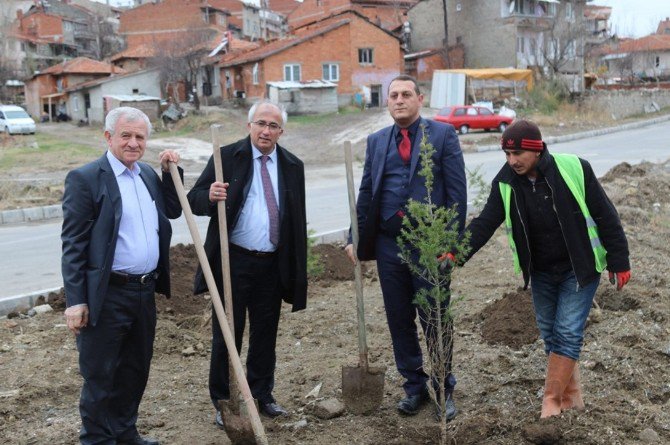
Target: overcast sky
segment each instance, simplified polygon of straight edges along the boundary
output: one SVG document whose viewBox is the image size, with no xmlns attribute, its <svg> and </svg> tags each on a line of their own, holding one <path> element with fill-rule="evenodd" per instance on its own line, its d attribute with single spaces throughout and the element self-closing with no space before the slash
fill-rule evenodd
<svg viewBox="0 0 670 445">
<path fill-rule="evenodd" d="M 591 4 L 595 5 L 610 6 L 613 8 L 610 22 L 612 26 L 611 32 L 620 36 L 637 37 L 641 37 L 655 32 L 660 21 L 670 16 L 670 0 L 594 0 Z"/>
<path fill-rule="evenodd" d="M 639 37 L 650 34 L 655 32 L 660 21 L 667 17 L 670 17 L 670 0 L 595 0 L 590 3 L 596 5 L 609 6 L 613 7 L 611 19 L 611 32 L 620 36 Z M 133 2 L 130 0 L 110 0 L 111 4 L 125 6 Z M 105 4 L 107 0 L 94 0 Z"/>
</svg>

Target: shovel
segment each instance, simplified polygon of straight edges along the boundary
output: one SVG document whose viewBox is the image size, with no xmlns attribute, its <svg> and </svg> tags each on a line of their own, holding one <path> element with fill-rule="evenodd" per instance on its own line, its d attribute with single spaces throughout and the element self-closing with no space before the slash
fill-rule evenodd
<svg viewBox="0 0 670 445">
<path fill-rule="evenodd" d="M 259 414 L 247 382 L 240 358 L 237 351 L 233 335 L 226 318 L 218 291 L 203 245 L 199 232 L 182 184 L 177 167 L 174 163 L 169 163 L 170 172 L 193 240 L 196 251 L 211 297 L 228 352 L 229 360 L 234 371 L 234 375 L 239 387 L 248 412 L 255 442 L 259 445 L 267 445 L 268 443 Z M 240 443 L 235 441 L 246 438 L 243 428 L 236 428 L 230 432 L 225 428 L 232 443 Z"/>
<path fill-rule="evenodd" d="M 218 401 L 225 430 L 233 445 L 254 444 L 254 432 L 247 413 L 240 410 L 240 399 L 239 386 L 231 363 L 229 360 L 229 400 L 222 400 Z M 225 201 L 218 201 L 217 205 L 223 284 L 223 291 L 225 312 L 229 326 L 233 328 L 231 332 L 234 342 L 234 324 L 232 294 L 232 286 L 230 272 L 229 250 L 226 212 L 225 207 Z M 219 125 L 211 125 L 211 132 L 216 182 L 224 182 L 221 153 L 222 137 L 223 126 Z"/>
<path fill-rule="evenodd" d="M 359 362 L 357 367 L 347 366 L 342 366 L 342 391 L 345 405 L 349 411 L 355 414 L 369 414 L 379 408 L 383 398 L 384 382 L 386 367 L 370 367 L 368 361 L 368 350 L 366 338 L 363 291 L 361 264 L 356 255 L 359 237 L 358 230 L 358 221 L 356 208 L 353 175 L 351 143 L 345 140 L 344 146 L 351 224 L 352 238 L 355 261 L 355 281 L 357 308 Z"/>
</svg>

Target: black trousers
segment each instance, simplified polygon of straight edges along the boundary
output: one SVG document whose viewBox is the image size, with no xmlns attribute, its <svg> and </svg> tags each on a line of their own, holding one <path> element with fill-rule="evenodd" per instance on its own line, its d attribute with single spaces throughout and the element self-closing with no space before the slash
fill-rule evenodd
<svg viewBox="0 0 670 445">
<path fill-rule="evenodd" d="M 423 365 L 423 354 L 420 346 L 416 322 L 417 315 L 422 326 L 428 347 L 437 342 L 434 326 L 426 321 L 432 317 L 414 303 L 417 292 L 423 288 L 430 289 L 430 284 L 411 273 L 407 265 L 402 262 L 398 255 L 400 251 L 394 238 L 379 234 L 377 241 L 376 253 L 378 270 L 387 320 L 392 341 L 395 361 L 398 371 L 406 380 L 403 387 L 407 395 L 415 395 L 424 391 L 428 378 Z M 452 334 L 453 326 L 449 324 L 447 336 L 444 340 L 447 359 L 443 366 L 446 385 L 445 392 L 451 394 L 457 381 L 452 373 Z M 442 309 L 448 307 L 450 301 L 444 301 Z"/>
<path fill-rule="evenodd" d="M 153 280 L 146 284 L 130 283 L 122 286 L 110 285 L 96 326 L 89 326 L 83 329 L 77 337 L 80 371 L 84 380 L 79 405 L 82 424 L 80 438 L 81 444 L 111 444 L 132 438 L 137 433 L 136 424 L 139 406 L 147 383 L 153 351 L 156 323 L 156 311 L 154 295 L 155 284 Z"/>
<path fill-rule="evenodd" d="M 279 279 L 277 256 L 257 257 L 231 250 L 230 255 L 235 341 L 238 353 L 240 352 L 246 323 L 246 313 L 249 313 L 249 343 L 246 362 L 247 381 L 253 397 L 263 403 L 273 402 L 274 374 L 276 362 L 275 348 L 282 301 L 278 293 Z M 210 397 L 214 405 L 218 410 L 218 400 L 230 399 L 228 353 L 216 314 L 212 315 L 212 349 L 210 365 L 209 384 Z"/>
</svg>

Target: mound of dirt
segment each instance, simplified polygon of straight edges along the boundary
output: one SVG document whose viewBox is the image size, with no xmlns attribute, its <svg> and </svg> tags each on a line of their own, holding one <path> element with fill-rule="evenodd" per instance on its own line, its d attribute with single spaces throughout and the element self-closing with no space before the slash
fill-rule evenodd
<svg viewBox="0 0 670 445">
<path fill-rule="evenodd" d="M 528 344 L 534 343 L 539 337 L 539 332 L 536 326 L 532 299 L 530 291 L 519 288 L 516 292 L 505 293 L 502 298 L 492 303 L 484 309 L 481 314 L 483 320 L 481 331 L 483 339 L 490 344 L 505 345 L 515 349 Z"/>
</svg>

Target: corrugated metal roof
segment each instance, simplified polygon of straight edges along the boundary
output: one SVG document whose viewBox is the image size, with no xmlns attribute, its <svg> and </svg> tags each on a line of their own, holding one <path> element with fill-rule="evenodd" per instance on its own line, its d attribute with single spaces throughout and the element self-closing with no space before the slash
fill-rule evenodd
<svg viewBox="0 0 670 445">
<path fill-rule="evenodd" d="M 267 85 L 276 87 L 280 89 L 294 89 L 317 88 L 336 88 L 338 84 L 328 81 L 322 80 L 316 79 L 318 80 L 298 81 L 272 81 L 266 82 Z"/>
</svg>

